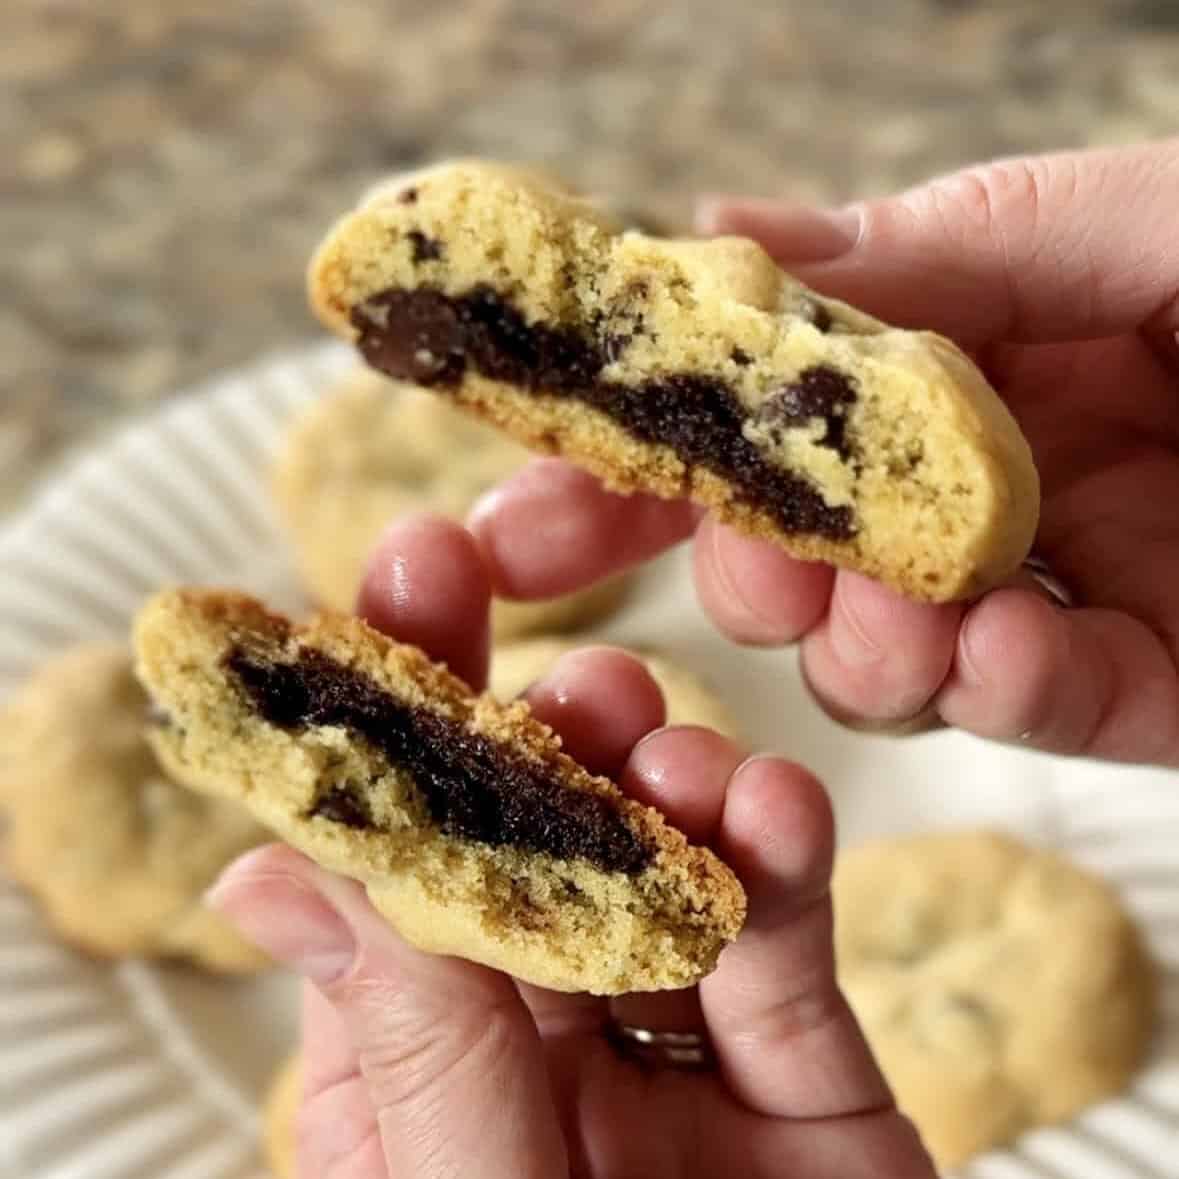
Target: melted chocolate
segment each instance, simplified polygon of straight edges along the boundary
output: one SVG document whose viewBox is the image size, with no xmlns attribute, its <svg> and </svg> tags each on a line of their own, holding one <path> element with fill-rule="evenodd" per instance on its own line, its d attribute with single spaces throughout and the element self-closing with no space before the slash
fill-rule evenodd
<svg viewBox="0 0 1179 1179">
<path fill-rule="evenodd" d="M 495 846 L 506 845 L 563 858 L 582 858 L 605 870 L 637 874 L 649 861 L 651 852 L 628 827 L 610 799 L 565 787 L 545 769 L 440 714 L 404 704 L 364 675 L 317 651 L 304 649 L 293 663 L 271 662 L 237 647 L 226 656 L 225 664 L 257 711 L 272 725 L 295 730 L 320 725 L 342 726 L 368 741 L 395 766 L 409 772 L 431 815 L 445 833 Z M 344 790 L 331 790 L 311 812 L 355 828 L 373 825 L 361 801 Z"/>
<path fill-rule="evenodd" d="M 461 296 L 449 296 L 433 288 L 390 289 L 353 308 L 352 320 L 359 333 L 358 347 L 371 366 L 394 377 L 444 389 L 457 386 L 469 367 L 485 377 L 551 395 L 576 399 L 603 412 L 640 441 L 670 445 L 685 463 L 705 466 L 737 486 L 748 502 L 768 512 L 788 532 L 818 533 L 836 539 L 850 538 L 855 530 L 849 507 L 829 507 L 810 483 L 775 466 L 741 433 L 746 412 L 724 380 L 704 374 L 673 374 L 632 387 L 601 378 L 610 357 L 610 343 L 585 330 L 527 323 L 519 311 L 489 287 L 479 286 Z M 856 398 L 849 378 L 833 369 L 818 365 L 801 374 L 795 386 L 804 400 L 812 386 L 844 390 L 828 420 L 828 434 L 843 455 L 845 449 L 843 408 Z"/>
<path fill-rule="evenodd" d="M 444 251 L 443 243 L 417 230 L 412 230 L 406 235 L 410 242 L 413 262 L 417 264 L 442 258 Z"/>
<path fill-rule="evenodd" d="M 852 456 L 845 436 L 846 410 L 855 400 L 855 392 L 846 378 L 831 368 L 818 366 L 803 372 L 797 381 L 784 386 L 770 395 L 759 409 L 758 420 L 769 427 L 771 431 L 804 425 L 814 419 L 822 419 L 826 425 L 826 431 L 819 444 L 834 450 L 847 462 Z"/>
<path fill-rule="evenodd" d="M 373 827 L 372 818 L 359 794 L 344 787 L 333 787 L 318 799 L 310 811 L 309 815 L 323 818 L 356 829 L 364 829 Z"/>
</svg>

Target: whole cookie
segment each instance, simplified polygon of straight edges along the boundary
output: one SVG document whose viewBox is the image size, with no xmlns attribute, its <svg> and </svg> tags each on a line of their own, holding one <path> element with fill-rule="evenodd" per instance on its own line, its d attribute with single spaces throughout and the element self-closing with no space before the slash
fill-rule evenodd
<svg viewBox="0 0 1179 1179">
<path fill-rule="evenodd" d="M 144 685 L 174 721 L 152 735 L 163 762 L 201 790 L 243 802 L 282 838 L 325 866 L 363 882 L 374 905 L 407 939 L 425 950 L 467 957 L 553 989 L 607 994 L 688 986 L 709 972 L 744 922 L 745 894 L 733 874 L 707 849 L 690 845 L 653 810 L 624 797 L 615 784 L 590 774 L 561 751 L 553 734 L 519 701 L 506 705 L 479 695 L 416 648 L 394 642 L 357 619 L 329 613 L 298 627 L 242 596 L 189 589 L 160 595 L 144 608 L 136 623 L 137 670 Z"/>
<path fill-rule="evenodd" d="M 130 651 L 125 646 L 100 644 L 78 647 L 45 666 L 0 713 L 0 806 L 4 817 L 2 859 L 4 868 L 39 899 L 47 918 L 65 939 L 97 955 L 183 957 L 217 972 L 249 972 L 266 966 L 266 960 L 202 903 L 201 897 L 228 861 L 267 838 L 267 833 L 242 808 L 198 795 L 172 781 L 159 764 L 143 734 L 148 702 L 133 674 Z"/>
<path fill-rule="evenodd" d="M 664 654 L 621 647 L 644 664 L 663 692 L 669 725 L 699 725 L 713 729 L 737 741 L 741 740 L 740 726 L 726 705 L 699 677 Z M 572 639 L 550 638 L 535 638 L 499 646 L 493 653 L 490 671 L 489 689 L 499 700 L 508 701 L 520 695 L 537 679 L 546 673 L 561 656 L 584 645 Z"/>
<path fill-rule="evenodd" d="M 263 1116 L 263 1142 L 265 1159 L 275 1179 L 295 1179 L 296 1140 L 295 1133 L 295 1120 L 301 1096 L 302 1078 L 302 1062 L 300 1054 L 295 1052 L 283 1063 L 273 1078 L 264 1103 Z"/>
<path fill-rule="evenodd" d="M 311 303 L 325 324 L 352 341 L 372 368 L 431 389 L 538 450 L 563 454 L 618 489 L 695 500 L 738 529 L 774 542 L 795 555 L 857 569 L 922 600 L 967 598 L 1009 576 L 1028 553 L 1039 517 L 1039 483 L 1029 448 L 1013 417 L 968 357 L 943 337 L 893 328 L 793 280 L 754 242 L 742 239 L 669 240 L 626 231 L 603 209 L 537 171 L 477 161 L 457 161 L 402 176 L 374 191 L 332 229 L 310 265 Z"/>
<path fill-rule="evenodd" d="M 884 840 L 855 847 L 839 856 L 835 873 L 836 941 L 840 980 L 903 1110 L 913 1119 L 939 1166 L 949 1168 L 1032 1127 L 1065 1120 L 1089 1104 L 1121 1089 L 1142 1061 L 1150 1036 L 1155 1011 L 1153 971 L 1135 928 L 1108 885 L 1058 856 L 993 831 L 968 831 Z"/>
<path fill-rule="evenodd" d="M 314 405 L 292 426 L 275 467 L 273 488 L 308 586 L 323 605 L 351 612 L 368 558 L 381 534 L 397 515 L 426 509 L 462 520 L 481 494 L 519 469 L 530 455 L 523 447 L 435 398 L 360 367 Z M 495 600 L 491 619 L 496 636 L 507 637 L 540 630 L 562 631 L 588 624 L 620 605 L 628 579 L 618 576 L 569 595 L 537 602 Z"/>
</svg>

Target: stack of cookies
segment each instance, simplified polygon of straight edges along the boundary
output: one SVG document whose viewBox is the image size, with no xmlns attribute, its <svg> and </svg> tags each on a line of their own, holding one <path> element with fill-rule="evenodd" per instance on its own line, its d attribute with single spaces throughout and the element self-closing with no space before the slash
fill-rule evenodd
<svg viewBox="0 0 1179 1179">
<path fill-rule="evenodd" d="M 269 481 L 306 589 L 323 612 L 297 624 L 232 591 L 170 590 L 144 605 L 130 646 L 80 647 L 44 669 L 0 717 L 0 803 L 8 817 L 4 860 L 66 939 L 97 954 L 176 956 L 217 971 L 254 971 L 263 961 L 199 905 L 200 894 L 234 855 L 273 836 L 364 884 L 375 907 L 415 945 L 490 964 L 543 987 L 610 994 L 691 986 L 707 974 L 745 921 L 745 892 L 726 864 L 568 757 L 520 697 L 526 687 L 637 591 L 625 575 L 548 602 L 494 602 L 495 651 L 489 691 L 478 695 L 445 668 L 350 616 L 370 551 L 392 517 L 420 509 L 462 519 L 482 493 L 519 469 L 532 450 L 565 456 L 619 491 L 692 499 L 734 527 L 800 556 L 859 570 L 923 601 L 960 600 L 1004 580 L 1026 555 L 1037 523 L 1038 481 L 1027 444 L 999 398 L 960 350 L 934 335 L 897 330 L 791 280 L 752 241 L 667 241 L 626 228 L 596 204 L 535 172 L 464 160 L 381 186 L 333 229 L 311 264 L 311 299 L 324 322 L 353 342 L 364 362 L 289 428 Z M 1153 1013 L 1151 973 L 1137 933 L 1108 887 L 1058 858 L 992 832 L 962 832 L 868 845 L 844 854 L 835 877 L 840 978 L 899 1097 L 942 1165 L 951 1166 L 1040 1122 L 1058 1121 L 1123 1085 L 1142 1059 Z M 700 674 L 664 650 L 636 650 L 666 694 L 669 723 L 704 724 L 740 741 L 742 722 Z M 291 1057 L 268 1104 L 268 1146 L 274 1171 L 290 1175 L 299 1060 Z"/>
</svg>

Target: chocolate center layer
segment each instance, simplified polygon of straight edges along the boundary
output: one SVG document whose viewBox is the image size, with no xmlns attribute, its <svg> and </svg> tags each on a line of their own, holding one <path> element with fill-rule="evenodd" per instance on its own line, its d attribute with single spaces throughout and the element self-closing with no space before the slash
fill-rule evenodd
<svg viewBox="0 0 1179 1179">
<path fill-rule="evenodd" d="M 850 507 L 829 507 L 810 483 L 775 466 L 741 433 L 746 413 L 725 380 L 704 374 L 672 374 L 630 387 L 601 377 L 611 350 L 595 331 L 527 323 L 519 311 L 489 287 L 479 286 L 459 297 L 428 287 L 386 290 L 352 309 L 352 321 L 359 333 L 358 347 L 371 366 L 394 377 L 441 388 L 456 387 L 469 367 L 485 377 L 541 393 L 576 399 L 598 409 L 642 442 L 669 445 L 685 463 L 703 465 L 736 486 L 750 504 L 770 513 L 787 532 L 817 533 L 839 540 L 855 534 Z M 827 413 L 827 444 L 847 456 L 842 414 L 856 396 L 849 377 L 827 366 L 815 366 L 781 389 L 787 399 L 797 389 L 799 404 L 812 399 L 809 391 L 816 383 L 840 388 L 840 395 L 824 401 L 836 412 Z"/>
<path fill-rule="evenodd" d="M 420 791 L 435 822 L 449 834 L 495 846 L 506 845 L 567 859 L 580 857 L 605 870 L 637 874 L 650 860 L 650 851 L 624 822 L 616 805 L 606 798 L 564 786 L 543 768 L 438 713 L 406 705 L 362 674 L 317 651 L 304 649 L 293 664 L 268 661 L 237 648 L 224 661 L 257 711 L 270 723 L 289 730 L 321 725 L 346 727 L 381 751 L 393 766 L 407 771 Z M 336 787 L 312 813 L 354 827 L 372 826 L 364 801 Z"/>
</svg>

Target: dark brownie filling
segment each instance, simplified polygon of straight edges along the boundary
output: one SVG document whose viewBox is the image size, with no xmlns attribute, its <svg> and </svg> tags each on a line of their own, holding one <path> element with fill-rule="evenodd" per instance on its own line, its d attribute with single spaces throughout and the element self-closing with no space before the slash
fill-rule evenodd
<svg viewBox="0 0 1179 1179">
<path fill-rule="evenodd" d="M 822 419 L 826 425 L 825 435 L 818 443 L 836 451 L 845 462 L 853 458 L 845 436 L 846 410 L 855 400 L 855 393 L 845 378 L 828 367 L 817 366 L 805 371 L 796 382 L 787 384 L 770 395 L 758 410 L 758 421 L 769 428 L 771 435 L 788 428 L 801 426 L 814 419 Z"/>
<path fill-rule="evenodd" d="M 389 289 L 353 308 L 352 321 L 359 334 L 358 347 L 371 366 L 394 377 L 444 389 L 456 387 L 469 367 L 485 377 L 551 395 L 572 398 L 598 409 L 642 442 L 668 444 L 685 463 L 706 467 L 735 485 L 749 503 L 771 514 L 786 532 L 814 533 L 845 540 L 856 532 L 850 507 L 829 507 L 810 483 L 775 466 L 742 433 L 745 411 L 724 379 L 704 374 L 672 374 L 631 387 L 601 377 L 620 341 L 596 330 L 527 323 L 520 312 L 491 288 L 481 285 L 458 297 L 424 286 L 413 290 Z M 796 390 L 799 403 L 812 398 L 811 386 L 842 390 L 828 401 L 839 410 L 828 415 L 828 437 L 841 454 L 845 453 L 843 409 L 856 399 L 851 379 L 834 369 L 816 365 L 783 390 Z"/>
<path fill-rule="evenodd" d="M 604 870 L 634 874 L 644 869 L 652 853 L 627 825 L 610 799 L 565 787 L 547 770 L 440 714 L 404 704 L 364 675 L 315 650 L 303 649 L 293 663 L 274 662 L 237 647 L 225 657 L 225 664 L 258 713 L 272 725 L 296 730 L 319 725 L 343 726 L 368 741 L 394 765 L 410 773 L 432 817 L 446 833 L 494 846 L 510 846 L 563 859 L 582 858 Z M 335 788 L 318 801 L 311 813 L 353 827 L 371 827 L 373 822 L 362 800 L 346 789 Z"/>
</svg>

